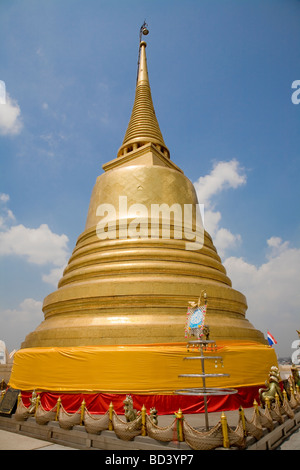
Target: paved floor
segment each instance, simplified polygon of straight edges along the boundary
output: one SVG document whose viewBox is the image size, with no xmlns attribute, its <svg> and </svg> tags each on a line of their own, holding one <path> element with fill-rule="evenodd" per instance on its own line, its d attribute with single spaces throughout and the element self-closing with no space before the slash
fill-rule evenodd
<svg viewBox="0 0 300 470">
<path fill-rule="evenodd" d="M 2 430 L 0 430 L 0 450 L 67 450 L 78 450 L 73 448 L 41 440 L 15 433 Z M 285 441 L 275 450 L 300 450 L 300 429 L 298 429 Z"/>
<path fill-rule="evenodd" d="M 47 441 L 41 440 L 15 433 L 3 430 L 0 430 L 0 450 L 77 450 L 72 448 L 52 443 Z"/>
<path fill-rule="evenodd" d="M 30 437 L 0 429 L 0 450 L 78 450 L 73 448 Z M 299 428 L 276 449 L 278 450 L 300 450 L 300 428 Z M 200 427 L 204 428 L 205 424 L 205 414 L 194 415 L 185 415 L 185 417 L 190 425 L 196 428 Z M 229 426 L 236 426 L 238 421 L 239 414 L 237 410 L 225 412 Z M 173 414 L 166 416 L 158 416 L 158 425 L 162 427 L 169 425 L 174 418 Z M 212 426 L 220 420 L 221 413 L 209 413 L 209 425 Z M 252 418 L 253 409 L 245 409 L 245 414 L 248 419 Z"/>
<path fill-rule="evenodd" d="M 298 430 L 294 432 L 291 436 L 282 443 L 276 450 L 300 450 L 300 427 Z"/>
</svg>

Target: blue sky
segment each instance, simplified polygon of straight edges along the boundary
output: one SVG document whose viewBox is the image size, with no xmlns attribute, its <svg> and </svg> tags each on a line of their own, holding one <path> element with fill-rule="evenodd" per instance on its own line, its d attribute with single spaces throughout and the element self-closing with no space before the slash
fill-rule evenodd
<svg viewBox="0 0 300 470">
<path fill-rule="evenodd" d="M 6 104 L 0 104 L 0 339 L 5 341 L 9 350 L 19 347 L 26 334 L 33 330 L 42 320 L 41 305 L 44 297 L 54 290 L 62 268 L 67 262 L 79 235 L 83 232 L 92 188 L 105 163 L 115 158 L 126 131 L 134 99 L 139 30 L 145 18 L 149 26 L 147 57 L 153 101 L 161 130 L 173 160 L 195 184 L 200 202 L 205 204 L 206 223 L 235 287 L 247 296 L 249 308 L 247 318 L 266 335 L 268 328 L 279 342 L 275 349 L 279 355 L 291 356 L 291 343 L 297 338 L 296 329 L 300 329 L 300 257 L 299 190 L 300 106 L 292 102 L 292 83 L 300 78 L 300 2 L 296 0 L 126 0 L 0 0 L 0 78 L 6 85 Z"/>
</svg>

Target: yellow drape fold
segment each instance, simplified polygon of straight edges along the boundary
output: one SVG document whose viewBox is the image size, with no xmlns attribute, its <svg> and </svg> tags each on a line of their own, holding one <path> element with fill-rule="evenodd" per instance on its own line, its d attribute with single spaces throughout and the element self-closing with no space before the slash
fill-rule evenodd
<svg viewBox="0 0 300 470">
<path fill-rule="evenodd" d="M 13 367 L 9 385 L 15 389 L 32 390 L 62 391 L 66 392 L 81 391 L 89 392 L 94 391 L 117 393 L 170 393 L 179 388 L 195 387 L 203 385 L 201 379 L 193 379 L 179 378 L 178 374 L 193 373 L 201 373 L 201 362 L 196 360 L 190 361 L 184 361 L 184 357 L 198 354 L 198 352 L 187 352 L 185 343 L 176 344 L 105 346 L 29 348 L 20 350 L 15 354 Z M 267 378 L 270 367 L 278 364 L 275 352 L 272 348 L 256 342 L 233 342 L 219 341 L 217 352 L 207 352 L 206 355 L 222 355 L 224 367 L 215 368 L 215 361 L 209 360 L 205 361 L 206 373 L 229 373 L 230 377 L 207 379 L 207 387 L 237 387 L 263 384 Z"/>
</svg>

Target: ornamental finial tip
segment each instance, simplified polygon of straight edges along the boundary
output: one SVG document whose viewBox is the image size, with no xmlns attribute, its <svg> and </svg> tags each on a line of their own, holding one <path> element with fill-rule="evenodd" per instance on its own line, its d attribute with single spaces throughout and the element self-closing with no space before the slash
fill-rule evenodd
<svg viewBox="0 0 300 470">
<path fill-rule="evenodd" d="M 149 33 L 148 25 L 147 24 L 145 20 L 144 22 L 140 29 L 140 44 L 141 42 L 142 35 L 148 35 Z"/>
</svg>

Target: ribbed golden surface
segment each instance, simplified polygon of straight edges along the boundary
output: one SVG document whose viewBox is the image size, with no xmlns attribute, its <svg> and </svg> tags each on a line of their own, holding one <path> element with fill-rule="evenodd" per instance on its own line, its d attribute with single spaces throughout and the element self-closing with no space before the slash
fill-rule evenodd
<svg viewBox="0 0 300 470">
<path fill-rule="evenodd" d="M 131 116 L 129 123 L 122 145 L 117 156 L 121 156 L 125 150 L 131 149 L 134 143 L 138 143 L 142 144 L 148 142 L 152 142 L 166 149 L 163 137 L 156 117 L 152 99 L 148 76 L 146 56 L 145 50 L 146 46 L 146 42 L 141 42 L 140 49 L 140 59 L 135 98 Z"/>
<path fill-rule="evenodd" d="M 163 138 L 157 121 L 152 101 L 151 92 L 149 85 L 142 83 L 137 86 L 134 104 L 130 121 L 124 138 L 123 146 L 136 141 L 154 142 L 165 146 Z"/>
<path fill-rule="evenodd" d="M 128 207 L 134 203 L 144 204 L 149 210 L 152 203 L 181 204 L 198 203 L 193 184 L 180 172 L 166 167 L 141 165 L 122 167 L 107 172 L 98 177 L 92 195 L 85 230 L 78 240 L 57 290 L 45 298 L 43 309 L 46 318 L 37 329 L 27 337 L 22 347 L 43 346 L 61 346 L 107 344 L 131 344 L 168 343 L 184 341 L 184 331 L 188 301 L 197 301 L 202 289 L 206 290 L 208 297 L 208 311 L 207 318 L 213 338 L 255 340 L 263 342 L 263 335 L 252 326 L 245 317 L 247 306 L 245 297 L 231 287 L 231 282 L 209 235 L 205 232 L 204 245 L 199 251 L 186 251 L 185 239 L 120 238 L 100 240 L 96 231 L 98 221 L 97 208 L 100 204 L 110 204 L 117 208 L 119 196 L 126 196 Z M 116 227 L 121 223 L 120 214 L 116 210 Z"/>
</svg>

